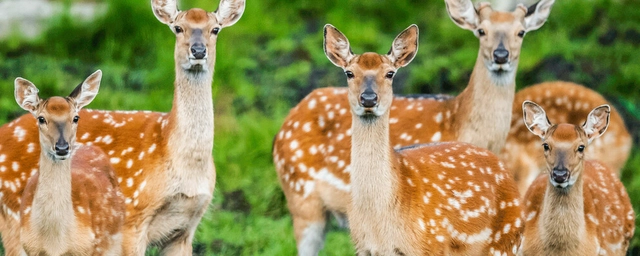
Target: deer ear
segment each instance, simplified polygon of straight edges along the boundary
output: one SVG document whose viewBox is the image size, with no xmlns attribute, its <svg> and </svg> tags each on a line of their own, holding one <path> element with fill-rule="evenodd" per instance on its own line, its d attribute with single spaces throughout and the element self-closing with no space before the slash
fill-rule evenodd
<svg viewBox="0 0 640 256">
<path fill-rule="evenodd" d="M 152 9 L 155 16 L 159 21 L 169 26 L 173 22 L 175 18 L 178 13 L 177 5 L 175 0 L 151 0 Z"/>
<path fill-rule="evenodd" d="M 476 29 L 479 24 L 479 18 L 478 13 L 473 4 L 470 0 L 445 0 L 446 9 L 452 21 L 461 28 L 473 31 Z"/>
<path fill-rule="evenodd" d="M 541 0 L 529 7 L 525 16 L 524 21 L 524 25 L 526 32 L 530 31 L 535 30 L 541 27 L 546 21 L 550 13 L 551 8 L 555 0 Z"/>
<path fill-rule="evenodd" d="M 245 7 L 245 0 L 222 0 L 219 5 L 218 10 L 215 11 L 215 16 L 222 28 L 227 27 L 234 25 L 240 18 L 243 14 Z"/>
<path fill-rule="evenodd" d="M 588 143 L 590 143 L 596 138 L 600 137 L 606 130 L 608 128 L 610 116 L 610 106 L 605 104 L 597 107 L 590 112 L 585 122 L 582 127 L 586 134 L 588 139 Z"/>
<path fill-rule="evenodd" d="M 414 58 L 417 52 L 418 48 L 418 29 L 417 25 L 413 24 L 406 29 L 397 36 L 393 42 L 390 50 L 388 55 L 390 59 L 394 64 L 395 67 L 398 68 L 403 67 L 409 64 Z"/>
<path fill-rule="evenodd" d="M 346 68 L 351 60 L 353 59 L 354 55 L 351 50 L 349 42 L 347 38 L 336 28 L 332 24 L 327 24 L 324 28 L 324 50 L 325 54 L 333 64 L 337 66 L 342 68 Z"/>
<path fill-rule="evenodd" d="M 41 102 L 41 100 L 38 95 L 38 90 L 35 85 L 31 82 L 23 78 L 19 77 L 14 80 L 15 89 L 14 94 L 16 101 L 21 108 L 28 111 L 34 115 L 36 115 L 37 109 Z"/>
<path fill-rule="evenodd" d="M 542 107 L 535 103 L 531 101 L 524 101 L 522 106 L 523 110 L 523 118 L 526 126 L 528 130 L 543 139 L 551 125 L 547 117 L 545 112 Z"/>
<path fill-rule="evenodd" d="M 78 111 L 85 106 L 92 102 L 97 94 L 99 89 L 102 76 L 101 70 L 98 70 L 86 78 L 84 82 L 76 87 L 68 97 L 74 101 L 76 105 L 76 110 Z"/>
</svg>

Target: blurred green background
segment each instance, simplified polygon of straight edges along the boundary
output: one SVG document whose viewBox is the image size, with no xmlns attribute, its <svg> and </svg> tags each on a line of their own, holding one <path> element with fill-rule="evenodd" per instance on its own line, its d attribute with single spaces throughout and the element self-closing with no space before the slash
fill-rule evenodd
<svg viewBox="0 0 640 256">
<path fill-rule="evenodd" d="M 198 229 L 193 251 L 199 255 L 294 255 L 295 249 L 291 220 L 271 160 L 271 143 L 289 109 L 314 88 L 329 86 L 346 86 L 344 75 L 325 58 L 322 49 L 322 26 L 330 22 L 347 35 L 356 54 L 366 51 L 387 52 L 395 35 L 414 22 L 420 29 L 420 50 L 412 64 L 398 72 L 394 83 L 396 93 L 459 93 L 466 85 L 477 55 L 478 41 L 471 32 L 458 28 L 448 18 L 443 1 L 398 0 L 394 1 L 314 0 L 248 0 L 244 15 L 236 25 L 222 30 L 218 38 L 216 71 L 214 76 L 215 136 L 214 154 L 218 180 L 214 201 Z M 169 111 L 172 103 L 174 71 L 173 50 L 175 37 L 168 27 L 157 21 L 151 11 L 149 0 L 105 0 L 101 1 L 49 1 L 65 7 L 61 12 L 39 23 L 45 30 L 34 36 L 26 36 L 23 27 L 13 26 L 9 35 L 0 39 L 0 125 L 24 113 L 13 99 L 13 80 L 18 76 L 29 79 L 39 87 L 43 96 L 64 95 L 96 69 L 102 69 L 104 73 L 100 94 L 89 107 L 102 109 Z M 640 80 L 640 0 L 559 0 L 554 6 L 548 21 L 542 28 L 525 36 L 517 78 L 518 88 L 540 82 L 560 79 L 581 83 L 603 94 L 621 113 L 634 137 L 634 149 L 622 177 L 636 210 L 640 213 L 640 149 L 640 90 L 637 85 Z M 347 232 L 331 225 L 322 255 L 353 255 L 353 249 Z M 89 20 L 77 18 L 72 11 L 76 4 L 98 5 L 97 16 Z M 217 9 L 218 0 L 186 0 L 179 3 L 181 9 L 198 7 L 211 11 Z M 629 255 L 640 255 L 640 236 L 637 231 Z"/>
</svg>

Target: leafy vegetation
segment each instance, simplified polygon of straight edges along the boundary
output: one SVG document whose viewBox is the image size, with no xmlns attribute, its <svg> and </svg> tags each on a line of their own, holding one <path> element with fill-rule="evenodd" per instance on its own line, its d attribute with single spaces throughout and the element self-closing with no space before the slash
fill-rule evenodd
<svg viewBox="0 0 640 256">
<path fill-rule="evenodd" d="M 448 19 L 443 1 L 379 1 L 249 0 L 243 17 L 237 24 L 220 32 L 217 50 L 216 72 L 213 86 L 216 118 L 214 154 L 218 176 L 215 199 L 197 231 L 194 249 L 200 255 L 291 255 L 295 253 L 292 225 L 271 159 L 271 143 L 289 109 L 314 88 L 346 85 L 344 75 L 327 60 L 322 51 L 322 25 L 332 23 L 348 36 L 356 53 L 367 51 L 387 52 L 395 35 L 412 23 L 420 27 L 420 49 L 414 62 L 396 75 L 396 93 L 458 93 L 465 87 L 477 55 L 478 41 L 470 32 L 458 28 Z M 35 41 L 21 38 L 19 32 L 0 42 L 0 124 L 23 114 L 13 99 L 13 80 L 19 76 L 29 79 L 41 88 L 44 96 L 64 94 L 97 68 L 104 71 L 101 93 L 90 107 L 102 109 L 141 109 L 169 111 L 172 103 L 174 71 L 173 56 L 174 35 L 154 18 L 148 1 L 106 0 L 108 8 L 104 15 L 89 23 L 82 23 L 66 14 L 52 18 L 49 29 Z M 519 88 L 539 82 L 560 79 L 581 83 L 602 93 L 621 113 L 634 137 L 634 150 L 622 176 L 636 210 L 640 213 L 640 149 L 640 92 L 636 85 L 640 76 L 640 0 L 564 0 L 557 1 L 546 24 L 539 30 L 527 35 L 523 46 L 517 82 Z M 332 225 L 322 255 L 354 255 L 348 233 Z M 218 0 L 185 0 L 180 3 L 181 9 L 198 7 L 211 11 L 217 8 Z M 633 243 L 635 255 L 640 252 L 640 236 L 636 235 Z"/>
</svg>

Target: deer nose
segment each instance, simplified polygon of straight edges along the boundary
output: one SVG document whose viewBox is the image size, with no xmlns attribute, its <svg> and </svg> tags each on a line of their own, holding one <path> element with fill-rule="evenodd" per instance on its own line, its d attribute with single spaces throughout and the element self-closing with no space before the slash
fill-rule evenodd
<svg viewBox="0 0 640 256">
<path fill-rule="evenodd" d="M 56 142 L 54 148 L 56 152 L 56 155 L 61 156 L 66 156 L 69 152 L 69 146 L 68 142 L 67 142 L 61 138 Z"/>
<path fill-rule="evenodd" d="M 560 183 L 564 183 L 568 181 L 569 179 L 569 172 L 567 168 L 563 167 L 556 167 L 552 169 L 551 177 L 555 182 Z"/>
<path fill-rule="evenodd" d="M 192 54 L 195 58 L 196 59 L 203 59 L 206 55 L 206 48 L 203 43 L 194 43 L 191 47 L 190 49 Z"/>
<path fill-rule="evenodd" d="M 509 53 L 510 52 L 503 48 L 499 48 L 493 51 L 494 58 L 494 62 L 498 64 L 504 64 L 508 62 Z"/>
<path fill-rule="evenodd" d="M 367 108 L 371 108 L 376 106 L 378 98 L 376 93 L 374 92 L 366 92 L 365 90 L 365 92 L 361 94 L 360 98 L 361 102 L 361 105 Z"/>
</svg>

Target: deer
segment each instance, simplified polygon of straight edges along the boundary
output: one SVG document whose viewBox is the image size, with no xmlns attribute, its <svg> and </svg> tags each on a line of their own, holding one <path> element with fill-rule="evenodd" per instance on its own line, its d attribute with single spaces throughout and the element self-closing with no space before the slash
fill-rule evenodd
<svg viewBox="0 0 640 256">
<path fill-rule="evenodd" d="M 191 255 L 194 233 L 212 198 L 216 179 L 216 175 L 212 153 L 214 133 L 214 116 L 212 96 L 212 85 L 218 35 L 223 29 L 236 23 L 244 13 L 245 0 L 221 0 L 217 11 L 210 12 L 197 8 L 182 11 L 178 10 L 175 0 L 152 0 L 151 4 L 154 15 L 162 23 L 168 26 L 175 36 L 174 60 L 175 64 L 174 96 L 171 110 L 167 113 L 144 111 L 111 111 L 83 109 L 78 114 L 81 120 L 88 120 L 78 127 L 78 142 L 99 147 L 108 155 L 125 198 L 126 216 L 122 232 L 123 255 L 144 255 L 148 245 L 156 245 L 162 255 Z M 19 216 L 20 197 L 30 173 L 37 168 L 39 148 L 35 147 L 38 140 L 34 117 L 24 115 L 0 127 L 0 177 L 4 186 L 0 187 L 1 224 L 3 241 L 8 255 L 20 255 L 19 242 L 16 238 Z"/>
<path fill-rule="evenodd" d="M 522 42 L 525 34 L 540 28 L 545 22 L 555 1 L 543 0 L 528 8 L 521 4 L 512 12 L 494 11 L 488 3 L 480 3 L 477 8 L 468 0 L 446 0 L 445 4 L 449 16 L 454 23 L 464 29 L 472 31 L 479 40 L 480 45 L 475 65 L 466 89 L 456 97 L 437 95 L 425 95 L 418 97 L 394 96 L 389 119 L 391 144 L 396 149 L 413 144 L 449 141 L 467 142 L 488 149 L 494 153 L 499 153 L 504 145 L 510 126 L 512 107 L 515 91 L 515 74 L 518 64 Z M 350 138 L 353 134 L 351 116 L 348 110 L 349 103 L 344 95 L 348 92 L 347 88 L 326 87 L 314 90 L 290 111 L 274 140 L 272 155 L 281 186 L 284 192 L 293 221 L 294 231 L 299 255 L 316 255 L 323 247 L 325 227 L 329 214 L 335 216 L 341 226 L 348 226 L 347 216 L 348 200 L 351 191 L 350 176 L 352 171 L 351 162 Z"/>
<path fill-rule="evenodd" d="M 348 210 L 348 219 L 357 255 L 515 255 L 519 247 L 524 222 L 517 189 L 509 174 L 495 155 L 486 149 L 462 142 L 447 142 L 413 145 L 395 150 L 390 141 L 390 111 L 393 99 L 393 78 L 399 69 L 408 65 L 414 58 L 418 49 L 418 26 L 411 25 L 396 37 L 388 54 L 382 55 L 370 52 L 359 55 L 353 54 L 347 37 L 328 23 L 324 29 L 324 51 L 330 61 L 346 73 L 348 85 L 347 97 L 352 118 L 351 155 L 351 200 Z"/>
<path fill-rule="evenodd" d="M 602 95 L 584 86 L 570 82 L 555 81 L 537 84 L 525 88 L 517 92 L 514 99 L 511 126 L 505 146 L 499 156 L 506 166 L 512 173 L 518 185 L 520 194 L 524 196 L 529 186 L 539 175 L 545 171 L 545 162 L 543 151 L 537 150 L 540 146 L 538 137 L 529 132 L 522 121 L 523 115 L 522 103 L 526 100 L 537 102 L 547 109 L 550 120 L 560 123 L 583 124 L 586 119 L 584 119 L 594 107 L 610 103 Z M 597 140 L 586 149 L 585 157 L 589 159 L 596 159 L 613 170 L 619 175 L 630 153 L 632 145 L 632 138 L 625 126 L 624 121 L 614 107 L 610 106 L 610 119 L 607 133 Z"/>
<path fill-rule="evenodd" d="M 625 255 L 634 232 L 635 216 L 627 191 L 613 170 L 598 161 L 589 159 L 587 149 L 594 140 L 604 134 L 609 125 L 611 108 L 607 105 L 597 106 L 590 112 L 582 125 L 565 123 L 551 124 L 543 108 L 532 101 L 524 101 L 522 105 L 524 124 L 530 132 L 543 140 L 538 150 L 544 152 L 546 175 L 541 175 L 530 186 L 525 196 L 525 210 L 526 222 L 522 247 L 522 255 Z"/>
<path fill-rule="evenodd" d="M 15 98 L 20 107 L 30 112 L 36 119 L 39 135 L 40 159 L 37 171 L 28 180 L 21 198 L 20 213 L 20 242 L 28 255 L 121 255 L 122 230 L 125 214 L 125 203 L 108 156 L 98 147 L 75 144 L 77 127 L 79 123 L 78 111 L 91 102 L 98 93 L 102 74 L 99 69 L 76 87 L 68 97 L 57 96 L 42 100 L 38 95 L 38 88 L 31 82 L 18 76 L 15 81 Z"/>
</svg>

